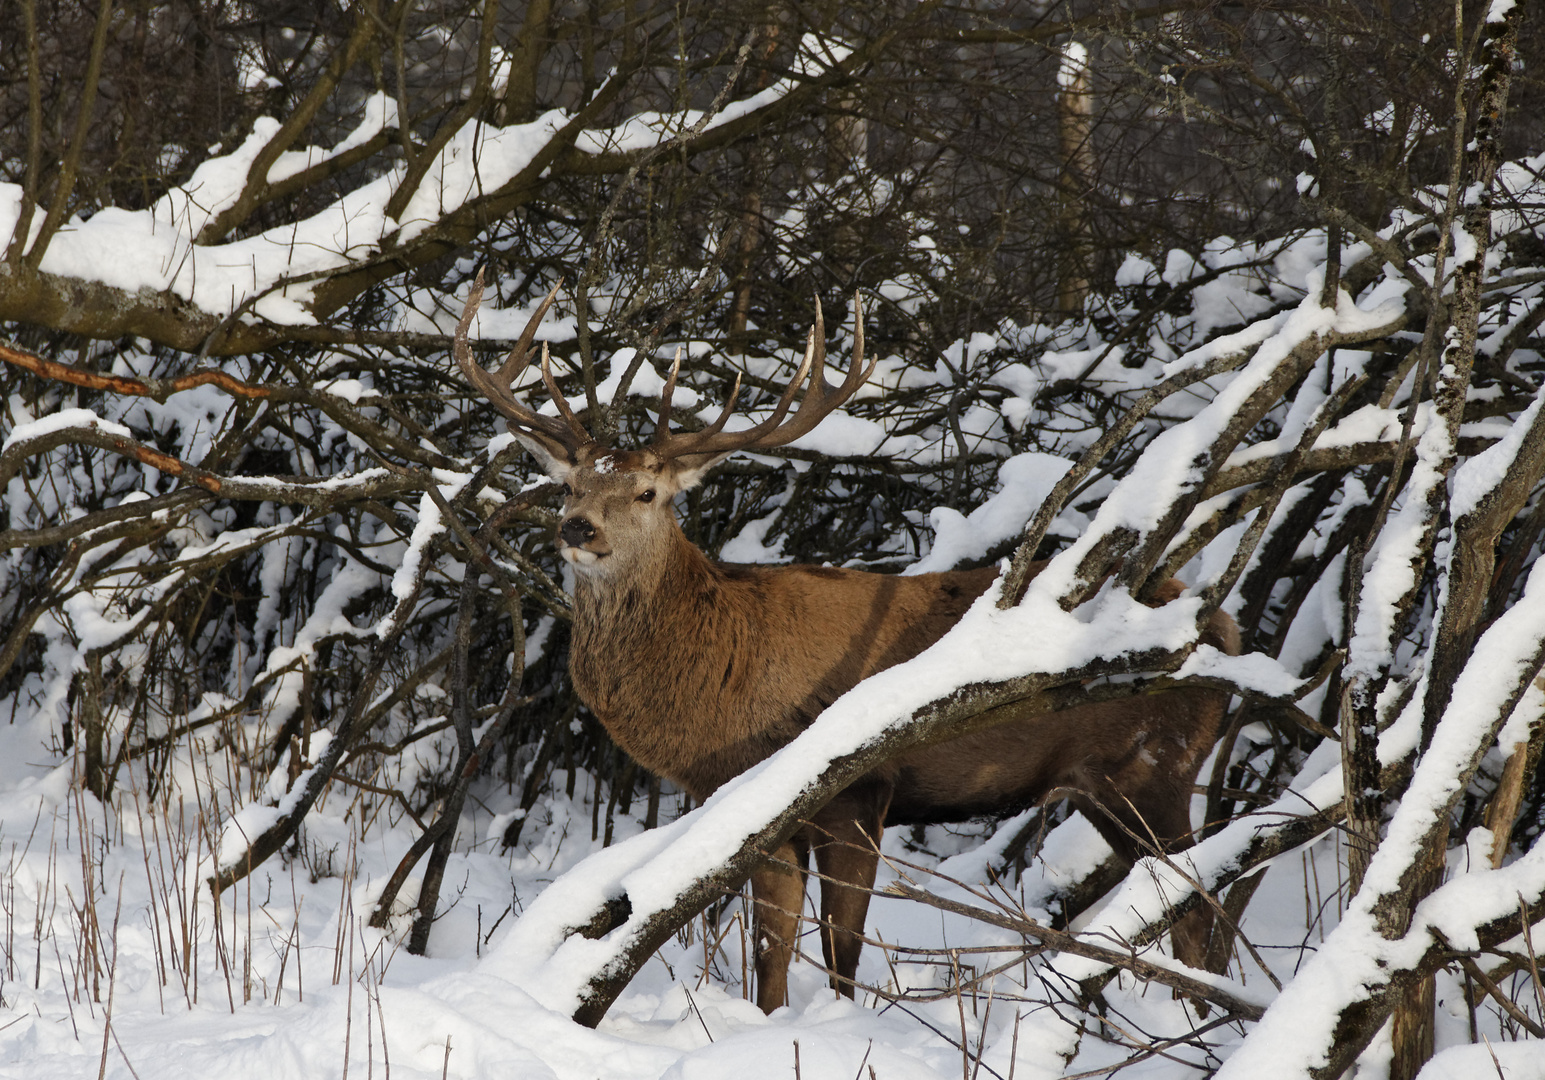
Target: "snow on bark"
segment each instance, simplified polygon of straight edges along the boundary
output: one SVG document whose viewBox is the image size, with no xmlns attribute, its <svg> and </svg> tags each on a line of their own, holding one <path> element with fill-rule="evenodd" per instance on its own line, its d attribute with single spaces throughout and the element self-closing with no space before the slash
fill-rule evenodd
<svg viewBox="0 0 1545 1080">
<path fill-rule="evenodd" d="M 1428 751 L 1424 754 L 1353 899 L 1340 924 L 1294 978 L 1247 1039 L 1217 1074 L 1222 1078 L 1301 1077 L 1325 1064 L 1342 1014 L 1422 957 L 1433 944 L 1433 930 L 1441 931 L 1452 942 L 1472 936 L 1474 928 L 1517 909 L 1520 896 L 1530 901 L 1545 892 L 1545 846 L 1535 845 L 1525 856 L 1502 870 L 1462 876 L 1441 887 L 1418 906 L 1407 934 L 1391 941 L 1382 934 L 1376 909 L 1380 902 L 1406 889 L 1411 868 L 1435 828 L 1445 827 L 1451 807 L 1538 668 L 1545 639 L 1545 568 L 1535 567 L 1522 600 L 1500 616 L 1484 634 L 1460 676 Z"/>
</svg>

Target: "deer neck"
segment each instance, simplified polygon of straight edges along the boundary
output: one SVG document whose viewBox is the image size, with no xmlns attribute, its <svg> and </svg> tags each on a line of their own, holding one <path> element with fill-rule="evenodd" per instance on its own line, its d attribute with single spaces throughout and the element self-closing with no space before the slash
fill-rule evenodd
<svg viewBox="0 0 1545 1080">
<path fill-rule="evenodd" d="M 703 686 L 709 666 L 724 664 L 706 644 L 722 638 L 720 623 L 739 616 L 735 604 L 716 602 L 725 588 L 724 574 L 677 529 L 671 530 L 649 557 L 625 573 L 577 574 L 569 668 L 575 689 L 619 745 L 649 770 L 666 775 L 700 798 L 726 777 L 707 780 L 700 776 L 702 757 L 717 736 L 692 720 L 706 705 L 690 688 Z"/>
<path fill-rule="evenodd" d="M 657 636 L 663 621 L 672 622 L 673 608 L 681 605 L 691 586 L 718 577 L 715 565 L 687 539 L 678 526 L 663 533 L 644 554 L 627 565 L 605 574 L 576 572 L 574 624 L 603 641 L 610 635 L 628 641 L 641 635 Z"/>
</svg>

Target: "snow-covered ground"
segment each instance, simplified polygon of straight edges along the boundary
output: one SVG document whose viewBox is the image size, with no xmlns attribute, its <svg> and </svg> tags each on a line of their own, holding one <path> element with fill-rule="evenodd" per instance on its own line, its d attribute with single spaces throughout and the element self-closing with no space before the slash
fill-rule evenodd
<svg viewBox="0 0 1545 1080">
<path fill-rule="evenodd" d="M 151 816 L 148 793 L 126 793 L 125 806 L 112 814 L 70 782 L 70 770 L 13 763 L 0 805 L 5 946 L 0 1075 L 35 1078 L 89 1075 L 155 1077 L 400 1076 L 703 1077 L 797 1075 L 810 1078 L 958 1076 L 1042 1076 L 1114 1064 L 1129 1054 L 1125 1036 L 1201 1022 L 1166 990 L 1124 986 L 1112 994 L 1112 1028 L 1079 1036 L 1080 1013 L 1058 1004 L 1064 994 L 1034 961 L 1013 962 L 1022 946 L 1014 934 L 910 902 L 877 897 L 871 910 L 870 936 L 905 949 L 866 948 L 860 978 L 880 988 L 912 987 L 920 1000 L 888 1002 L 863 993 L 856 1003 L 835 997 L 815 965 L 795 963 L 790 1006 L 766 1018 L 744 996 L 745 903 L 731 899 L 706 943 L 702 919 L 650 962 L 595 1032 L 579 1026 L 500 974 L 497 952 L 536 893 L 595 848 L 583 776 L 575 797 L 543 800 L 515 852 L 477 835 L 504 794 L 481 792 L 484 809 L 469 816 L 445 881 L 450 908 L 435 926 L 428 957 L 413 957 L 399 944 L 407 926 L 383 933 L 365 926 L 381 884 L 412 838 L 411 827 L 348 822 L 347 792 L 334 792 L 308 823 L 301 854 L 267 864 L 215 904 L 201 879 L 209 868 L 208 839 L 196 830 L 196 797 L 189 791 L 180 833 L 177 814 Z M 1311 865 L 1295 857 L 1273 872 L 1282 882 L 1253 907 L 1247 930 L 1274 966 L 1290 970 L 1300 961 L 1308 894 L 1310 949 L 1336 914 L 1334 855 L 1326 852 Z M 1016 819 L 984 846 L 982 828 L 887 836 L 887 856 L 972 881 L 1021 822 Z M 1013 892 L 1029 896 L 1099 855 L 1103 842 L 1075 817 L 1051 834 L 1044 855 Z M 880 888 L 903 872 L 944 895 L 959 894 L 948 884 L 893 862 L 881 870 Z M 956 979 L 1008 963 L 1006 971 L 955 994 Z M 1202 1064 L 1209 1056 L 1176 1046 L 1169 1053 Z M 623 817 L 619 836 L 642 829 Z M 1246 986 L 1269 985 L 1251 971 Z M 1194 1070 L 1171 1061 L 1176 1076 Z"/>
<path fill-rule="evenodd" d="M 502 790 L 480 791 L 447 872 L 443 914 L 425 958 L 405 952 L 405 924 L 383 933 L 366 926 L 375 895 L 414 835 L 411 825 L 355 819 L 347 791 L 334 790 L 308 821 L 299 853 L 268 863 L 215 904 L 206 885 L 210 840 L 200 829 L 193 770 L 176 769 L 182 789 L 169 806 L 136 779 L 112 813 L 71 783 L 71 765 L 51 767 L 12 760 L 0 801 L 4 1019 L 0 1023 L 0 1076 L 179 1078 L 516 1076 L 574 1078 L 797 1076 L 806 1078 L 1049 1077 L 1109 1069 L 1136 1055 L 1140 1075 L 1190 1076 L 1217 1066 L 1244 1034 L 1242 1025 L 1213 1026 L 1167 989 L 1122 979 L 1105 990 L 1109 1008 L 1102 1028 L 1075 1007 L 1077 964 L 1031 958 L 1016 934 L 908 901 L 880 896 L 872 906 L 867 947 L 859 977 L 902 1001 L 865 993 L 855 1002 L 835 997 L 815 965 L 795 962 L 789 1006 L 766 1018 L 745 997 L 746 904 L 731 898 L 713 926 L 701 918 L 649 963 L 594 1032 L 541 1003 L 500 952 L 525 909 L 551 882 L 601 846 L 592 839 L 593 804 L 583 772 L 572 800 L 561 793 L 538 804 L 516 850 L 504 854 L 486 833 L 514 798 Z M 1344 874 L 1334 843 L 1323 841 L 1274 864 L 1249 911 L 1242 930 L 1280 981 L 1287 982 L 1338 923 Z M 1022 818 L 1004 824 L 888 834 L 879 888 L 903 873 L 938 894 L 982 905 L 945 878 L 980 884 Z M 1049 834 L 1039 859 L 998 897 L 1042 917 L 1035 900 L 1100 860 L 1105 847 L 1076 814 Z M 1439 1046 L 1469 1042 L 1469 1014 L 1459 985 L 1440 981 Z M 1234 993 L 1264 1005 L 1276 992 L 1248 958 L 1229 981 Z M 1497 1046 L 1510 1078 L 1539 1075 L 1540 1062 L 1519 1047 Z M 1435 1058 L 1434 1076 L 1468 1076 L 1481 1046 Z M 1478 1019 L 1495 1044 L 1506 1041 L 1494 1013 L 1482 1008 Z M 617 840 L 643 831 L 635 818 L 618 817 Z"/>
</svg>

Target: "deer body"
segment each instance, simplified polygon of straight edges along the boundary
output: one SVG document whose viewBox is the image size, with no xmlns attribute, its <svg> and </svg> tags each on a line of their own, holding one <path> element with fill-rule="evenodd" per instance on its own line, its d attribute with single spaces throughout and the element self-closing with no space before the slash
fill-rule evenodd
<svg viewBox="0 0 1545 1080">
<path fill-rule="evenodd" d="M 576 572 L 570 670 L 576 690 L 622 748 L 650 771 L 669 777 L 698 801 L 793 738 L 833 701 L 865 677 L 916 655 L 943 635 L 996 576 L 996 571 L 901 577 L 822 567 L 738 567 L 713 563 L 677 531 L 658 575 L 627 575 L 626 579 Z"/>
<path fill-rule="evenodd" d="M 901 577 L 814 566 L 738 567 L 714 563 L 685 538 L 671 508 L 671 497 L 696 485 L 708 469 L 736 449 L 782 445 L 810 429 L 868 377 L 857 357 L 842 386 L 832 393 L 815 370 L 798 413 L 785 420 L 794 393 L 820 354 L 820 314 L 802 368 L 769 419 L 744 432 L 722 432 L 730 407 L 704 432 L 675 436 L 667 430 L 674 369 L 665 389 L 655 445 L 631 451 L 615 450 L 592 441 L 564 402 L 544 362 L 544 377 L 564 419 L 536 415 L 508 391 L 543 312 L 539 311 L 496 380 L 471 361 L 464 336 L 480 295 L 475 288 L 457 332 L 457 358 L 466 374 L 510 420 L 511 429 L 565 493 L 557 545 L 575 576 L 570 672 L 577 691 L 620 746 L 645 767 L 676 782 L 698 800 L 794 739 L 829 704 L 864 678 L 915 656 L 943 636 L 997 576 L 991 569 Z M 851 996 L 881 832 L 887 824 L 944 822 L 1016 811 L 1054 797 L 1071 797 L 1125 860 L 1136 859 L 1148 837 L 1170 851 L 1190 843 L 1190 786 L 1217 733 L 1228 701 L 1223 692 L 1185 687 L 1136 699 L 1046 714 L 1011 705 L 995 710 L 991 726 L 937 746 L 904 753 L 842 791 L 753 875 L 758 1004 L 767 1012 L 782 1004 L 804 896 L 805 865 L 813 853 L 821 876 L 822 945 L 834 986 Z M 1173 931 L 1177 954 L 1199 966 L 1210 920 L 1202 909 Z M 1237 653 L 1238 632 L 1229 616 L 1217 614 L 1204 631 L 1203 641 Z M 1172 580 L 1161 590 L 1160 603 L 1179 595 L 1181 584 Z M 862 354 L 861 320 L 854 351 Z"/>
</svg>

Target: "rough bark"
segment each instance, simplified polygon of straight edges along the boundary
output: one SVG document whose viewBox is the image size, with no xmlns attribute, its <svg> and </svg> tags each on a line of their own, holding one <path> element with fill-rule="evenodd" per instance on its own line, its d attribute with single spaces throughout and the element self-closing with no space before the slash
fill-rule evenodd
<svg viewBox="0 0 1545 1080">
<path fill-rule="evenodd" d="M 1464 176 L 1455 175 L 1452 190 L 1469 192 L 1461 219 L 1469 250 L 1455 268 L 1450 326 L 1434 393 L 1437 414 L 1447 429 L 1449 453 L 1440 466 L 1441 475 L 1450 476 L 1458 461 L 1459 430 L 1475 360 L 1484 266 L 1491 243 L 1494 184 L 1503 157 L 1500 138 L 1524 8 L 1520 4 L 1500 22 L 1488 22 L 1482 32 L 1477 121 L 1473 142 L 1466 149 Z M 1495 565 L 1496 544 L 1504 527 L 1520 511 L 1545 469 L 1545 411 L 1539 410 L 1505 479 L 1482 495 L 1476 506 L 1452 523 L 1452 544 L 1441 595 L 1441 611 L 1433 632 L 1422 721 L 1422 749 L 1428 748 L 1450 699 L 1453 683 L 1473 653 Z M 1402 992 L 1392 1018 L 1392 1080 L 1413 1080 L 1434 1051 L 1435 985 L 1430 975 Z M 1442 883 L 1449 830 L 1436 828 L 1410 875 L 1410 889 L 1378 906 L 1381 928 L 1390 938 L 1404 933 L 1418 904 Z M 1440 484 L 1429 491 L 1434 525 L 1447 520 L 1448 487 Z"/>
</svg>

